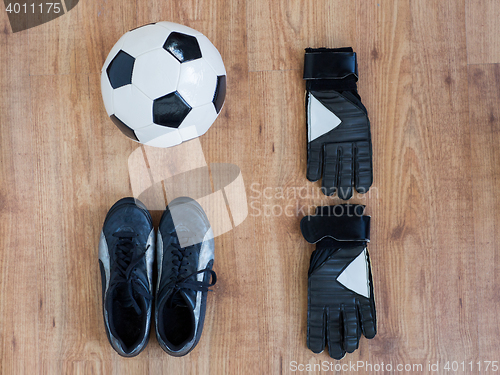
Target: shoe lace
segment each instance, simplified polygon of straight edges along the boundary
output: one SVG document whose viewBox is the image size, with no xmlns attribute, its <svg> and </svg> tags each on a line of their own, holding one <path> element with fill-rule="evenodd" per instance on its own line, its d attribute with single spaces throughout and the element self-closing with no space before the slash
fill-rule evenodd
<svg viewBox="0 0 500 375">
<path fill-rule="evenodd" d="M 149 247 L 149 245 L 143 250 L 135 252 L 137 245 L 133 243 L 133 238 L 137 236 L 137 234 L 133 232 L 119 232 L 113 234 L 113 236 L 119 238 L 116 254 L 116 268 L 113 277 L 110 281 L 110 287 L 123 283 L 127 286 L 127 291 L 128 299 L 137 314 L 141 314 L 142 313 L 141 309 L 134 296 L 134 292 L 149 300 L 153 299 L 152 295 L 139 280 L 136 274 L 133 272 L 136 266 L 143 258 Z"/>
<path fill-rule="evenodd" d="M 172 258 L 172 272 L 167 285 L 174 283 L 174 289 L 177 291 L 184 289 L 205 292 L 210 290 L 209 288 L 215 285 L 217 280 L 216 274 L 212 269 L 207 268 L 193 272 L 188 274 L 189 258 L 197 245 L 193 245 L 182 248 L 178 241 L 173 241 L 171 250 Z M 211 282 L 192 280 L 192 276 L 195 276 L 199 274 L 209 274 L 211 277 Z"/>
</svg>

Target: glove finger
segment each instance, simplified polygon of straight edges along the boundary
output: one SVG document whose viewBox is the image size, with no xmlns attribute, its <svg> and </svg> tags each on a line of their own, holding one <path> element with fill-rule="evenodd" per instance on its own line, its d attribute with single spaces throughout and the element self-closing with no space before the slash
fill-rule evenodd
<svg viewBox="0 0 500 375">
<path fill-rule="evenodd" d="M 363 335 L 368 339 L 375 337 L 376 333 L 376 319 L 374 311 L 370 303 L 361 303 L 358 307 L 359 314 L 361 323 L 361 327 Z"/>
<path fill-rule="evenodd" d="M 359 344 L 359 334 L 358 319 L 357 310 L 355 306 L 347 306 L 349 307 L 344 307 L 343 314 L 344 343 L 344 348 L 346 352 L 351 353 L 358 348 Z"/>
<path fill-rule="evenodd" d="M 338 173 L 339 161 L 339 149 L 337 144 L 325 144 L 324 149 L 324 155 L 323 162 L 324 160 L 322 187 L 323 193 L 328 196 L 333 195 L 337 190 Z"/>
<path fill-rule="evenodd" d="M 345 356 L 345 352 L 343 348 L 342 341 L 342 317 L 340 311 L 340 307 L 335 308 L 331 308 L 328 310 L 327 333 L 328 348 L 329 354 L 332 358 L 339 360 Z"/>
<path fill-rule="evenodd" d="M 307 168 L 307 176 L 306 176 L 309 181 L 316 181 L 320 179 L 322 171 L 323 148 L 321 143 L 311 142 L 313 143 L 308 143 Z"/>
<path fill-rule="evenodd" d="M 325 344 L 325 312 L 323 307 L 316 307 L 308 306 L 308 322 L 307 341 L 307 345 L 309 349 L 315 353 L 320 353 L 324 350 Z"/>
<path fill-rule="evenodd" d="M 354 183 L 353 178 L 354 174 L 353 151 L 353 145 L 349 143 L 339 145 L 340 151 L 339 175 L 338 184 L 338 195 L 340 199 L 347 200 L 351 198 L 353 194 L 353 189 Z"/>
<path fill-rule="evenodd" d="M 357 191 L 362 194 L 367 192 L 372 184 L 373 180 L 372 167 L 372 155 L 369 142 L 356 142 L 355 165 L 355 186 Z"/>
</svg>

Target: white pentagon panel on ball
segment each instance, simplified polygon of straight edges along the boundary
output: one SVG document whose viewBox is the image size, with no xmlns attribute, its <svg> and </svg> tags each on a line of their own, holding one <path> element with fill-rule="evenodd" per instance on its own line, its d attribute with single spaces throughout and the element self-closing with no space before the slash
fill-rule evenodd
<svg viewBox="0 0 500 375">
<path fill-rule="evenodd" d="M 153 100 L 159 97 L 163 96 L 176 90 L 181 64 L 169 53 L 162 48 L 145 53 L 138 57 L 135 61 L 132 77 L 132 84 L 136 86 L 146 95 Z"/>
<path fill-rule="evenodd" d="M 177 88 L 177 90 L 188 104 L 192 107 L 200 106 L 212 102 L 214 95 L 217 82 L 217 76 L 211 66 L 203 58 L 187 62 L 181 64 L 179 82 Z"/>
<path fill-rule="evenodd" d="M 104 63 L 102 68 L 102 72 L 106 71 L 107 68 L 112 59 L 113 59 L 120 50 L 124 42 L 125 38 L 127 34 L 124 34 L 115 44 L 112 48 L 107 57 Z"/>
<path fill-rule="evenodd" d="M 159 25 L 169 30 L 174 32 L 178 32 L 193 36 L 202 35 L 200 32 L 187 26 L 171 22 L 166 21 L 162 21 L 155 24 Z"/>
<path fill-rule="evenodd" d="M 148 126 L 135 131 L 137 137 L 141 143 L 151 146 L 164 148 L 174 146 L 183 142 L 180 135 L 178 129 L 163 126 L 154 124 Z"/>
<path fill-rule="evenodd" d="M 155 49 L 161 48 L 170 33 L 170 31 L 156 24 L 150 24 L 132 30 L 125 34 L 125 39 L 121 49 L 136 58 L 142 54 Z"/>
<path fill-rule="evenodd" d="M 202 53 L 203 59 L 207 61 L 211 66 L 214 70 L 217 75 L 226 75 L 226 72 L 221 55 L 217 49 L 210 41 L 205 35 L 200 35 L 196 37 Z"/>
<path fill-rule="evenodd" d="M 178 128 L 182 139 L 184 141 L 198 137 L 206 133 L 216 119 L 218 115 L 213 104 L 211 103 L 205 105 L 193 108 L 188 114 L 182 123 Z"/>
<path fill-rule="evenodd" d="M 145 95 L 138 89 L 132 85 L 127 85 L 114 90 L 113 96 L 114 114 L 126 125 L 134 130 L 142 128 L 153 123 L 152 110 L 153 101 Z"/>
<path fill-rule="evenodd" d="M 114 113 L 113 98 L 113 91 L 114 91 L 110 84 L 106 70 L 104 70 L 101 74 L 101 91 L 104 104 L 108 116 L 110 116 Z"/>
</svg>

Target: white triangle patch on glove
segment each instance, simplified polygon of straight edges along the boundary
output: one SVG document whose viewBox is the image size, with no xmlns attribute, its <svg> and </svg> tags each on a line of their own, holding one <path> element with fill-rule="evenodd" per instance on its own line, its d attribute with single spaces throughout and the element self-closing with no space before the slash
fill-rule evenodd
<svg viewBox="0 0 500 375">
<path fill-rule="evenodd" d="M 319 137 L 329 132 L 337 127 L 341 122 L 340 118 L 333 113 L 311 94 L 309 92 L 308 105 L 308 137 L 310 142 Z"/>
<path fill-rule="evenodd" d="M 337 281 L 343 285 L 347 288 L 369 299 L 370 295 L 368 273 L 368 265 L 367 261 L 366 248 L 343 270 L 343 272 L 337 277 Z"/>
</svg>

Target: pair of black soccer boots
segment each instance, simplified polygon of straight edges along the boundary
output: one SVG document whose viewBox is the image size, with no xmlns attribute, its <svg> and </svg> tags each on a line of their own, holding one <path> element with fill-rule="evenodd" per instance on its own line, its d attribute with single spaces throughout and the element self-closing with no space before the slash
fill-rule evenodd
<svg viewBox="0 0 500 375">
<path fill-rule="evenodd" d="M 201 336 L 205 315 L 208 289 L 216 283 L 216 276 L 213 270 L 214 246 L 213 233 L 208 219 L 201 206 L 191 198 L 180 197 L 170 203 L 161 217 L 157 237 L 153 227 L 151 215 L 141 202 L 133 198 L 123 198 L 112 206 L 105 219 L 99 242 L 99 262 L 102 282 L 104 322 L 108 338 L 113 348 L 122 356 L 131 357 L 138 355 L 147 345 L 153 312 L 154 316 L 156 336 L 163 350 L 174 356 L 182 356 L 188 354 L 197 344 Z M 157 273 L 155 286 L 153 282 L 155 257 Z"/>
</svg>

